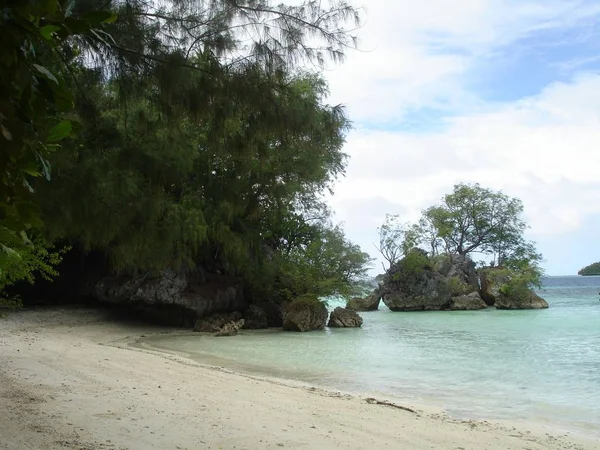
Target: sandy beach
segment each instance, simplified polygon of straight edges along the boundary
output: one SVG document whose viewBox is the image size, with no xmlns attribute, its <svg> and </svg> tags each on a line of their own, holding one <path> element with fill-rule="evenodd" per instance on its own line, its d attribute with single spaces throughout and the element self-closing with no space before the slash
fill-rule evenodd
<svg viewBox="0 0 600 450">
<path fill-rule="evenodd" d="M 76 449 L 80 450 L 115 449 L 268 449 L 291 448 L 322 449 L 478 449 L 600 449 L 600 441 L 530 425 L 516 426 L 492 422 L 461 421 L 409 404 L 400 404 L 416 412 L 376 403 L 364 397 L 355 396 L 203 366 L 180 356 L 146 350 L 130 345 L 141 337 L 157 333 L 182 332 L 132 322 L 118 318 L 111 312 L 93 309 L 69 308 L 12 312 L 0 320 L 0 449 Z"/>
</svg>

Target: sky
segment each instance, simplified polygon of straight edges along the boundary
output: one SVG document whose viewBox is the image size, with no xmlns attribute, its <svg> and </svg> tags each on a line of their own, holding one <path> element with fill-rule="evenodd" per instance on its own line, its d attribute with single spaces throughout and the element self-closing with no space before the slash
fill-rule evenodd
<svg viewBox="0 0 600 450">
<path fill-rule="evenodd" d="M 476 183 L 522 199 L 525 207 L 525 218 L 531 227 L 526 234 L 544 255 L 544 267 L 549 275 L 569 275 L 600 258 L 600 2 L 595 0 L 383 0 L 368 0 L 359 32 L 359 51 L 349 51 L 344 65 L 328 67 L 324 73 L 330 84 L 329 104 L 344 104 L 355 128 L 348 135 L 344 151 L 350 156 L 346 176 L 337 183 L 334 196 L 329 199 L 337 221 L 344 222 L 348 237 L 376 258 L 377 227 L 384 221 L 385 213 L 398 214 L 407 222 L 418 218 L 421 210 L 438 202 L 457 182 Z M 372 273 L 382 272 L 378 258 Z"/>
</svg>

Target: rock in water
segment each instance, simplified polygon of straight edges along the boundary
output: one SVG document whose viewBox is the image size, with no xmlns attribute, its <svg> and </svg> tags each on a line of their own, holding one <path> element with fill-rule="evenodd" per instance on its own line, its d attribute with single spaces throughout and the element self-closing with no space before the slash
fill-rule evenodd
<svg viewBox="0 0 600 450">
<path fill-rule="evenodd" d="M 197 320 L 194 326 L 194 331 L 201 332 L 207 332 L 212 333 L 216 332 L 220 330 L 227 324 L 232 322 L 236 322 L 242 319 L 242 315 L 238 312 L 227 314 L 215 314 L 209 317 L 200 319 Z"/>
<path fill-rule="evenodd" d="M 218 331 L 214 334 L 215 337 L 232 336 L 236 335 L 238 332 L 238 330 L 244 326 L 244 319 L 240 319 L 239 321 L 231 322 L 227 323 Z"/>
<path fill-rule="evenodd" d="M 482 298 L 488 306 L 494 306 L 496 300 L 500 294 L 500 288 L 505 285 L 510 281 L 510 277 L 500 269 L 494 268 L 485 268 L 479 272 L 480 284 L 480 293 Z"/>
<path fill-rule="evenodd" d="M 435 268 L 422 250 L 414 249 L 404 258 L 392 266 L 386 274 L 382 289 L 383 293 L 383 301 L 391 311 L 408 311 L 441 310 L 448 309 L 452 298 L 452 290 L 448 283 L 447 278 Z"/>
<path fill-rule="evenodd" d="M 382 295 L 379 289 L 375 289 L 368 297 L 364 298 L 354 298 L 348 301 L 346 305 L 346 309 L 357 311 L 374 311 L 378 310 Z"/>
<path fill-rule="evenodd" d="M 263 329 L 267 328 L 268 324 L 268 320 L 267 315 L 264 309 L 258 305 L 252 304 L 244 313 L 244 329 Z"/>
<path fill-rule="evenodd" d="M 357 312 L 349 309 L 340 307 L 336 307 L 330 316 L 328 327 L 338 328 L 353 327 L 362 327 L 363 320 Z"/>
<path fill-rule="evenodd" d="M 326 325 L 328 314 L 327 309 L 321 301 L 310 299 L 296 299 L 286 306 L 283 313 L 283 329 L 287 331 L 299 331 L 303 332 L 323 329 Z"/>
<path fill-rule="evenodd" d="M 485 309 L 487 306 L 485 302 L 482 299 L 478 292 L 473 292 L 467 295 L 457 296 L 453 297 L 450 306 L 450 310 L 474 310 Z"/>
<path fill-rule="evenodd" d="M 500 292 L 495 301 L 495 308 L 502 310 L 511 310 L 534 309 L 545 309 L 549 307 L 548 303 L 542 298 L 530 289 L 528 289 L 521 292 L 510 295 L 506 295 Z"/>
</svg>

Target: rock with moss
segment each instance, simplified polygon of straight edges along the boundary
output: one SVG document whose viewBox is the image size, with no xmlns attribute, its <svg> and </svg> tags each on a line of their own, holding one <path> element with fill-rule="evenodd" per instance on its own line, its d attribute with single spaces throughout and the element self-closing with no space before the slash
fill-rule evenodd
<svg viewBox="0 0 600 450">
<path fill-rule="evenodd" d="M 364 298 L 353 298 L 349 300 L 346 305 L 346 309 L 357 311 L 374 311 L 378 310 L 380 302 L 382 298 L 382 294 L 379 289 L 375 289 L 370 295 Z"/>
<path fill-rule="evenodd" d="M 286 305 L 283 312 L 283 330 L 288 331 L 298 331 L 303 332 L 324 329 L 327 322 L 328 312 L 324 303 L 315 298 L 305 298 L 299 298 Z"/>
<path fill-rule="evenodd" d="M 510 281 L 510 278 L 507 272 L 501 269 L 495 268 L 486 268 L 479 271 L 480 284 L 480 294 L 482 298 L 488 306 L 494 306 L 497 298 L 500 293 L 500 289 Z"/>
<path fill-rule="evenodd" d="M 229 322 L 223 325 L 214 335 L 216 337 L 232 336 L 237 335 L 239 330 L 244 326 L 244 319 L 239 319 L 241 320 Z"/>
<path fill-rule="evenodd" d="M 549 307 L 548 303 L 531 289 L 524 288 L 522 289 L 501 290 L 495 302 L 495 308 L 502 310 L 512 310 L 535 309 L 545 309 Z"/>
<path fill-rule="evenodd" d="M 447 282 L 447 278 L 441 273 L 436 268 L 425 252 L 419 249 L 413 249 L 410 253 L 392 266 L 388 271 L 384 280 L 382 290 L 384 303 L 391 311 L 408 311 L 441 310 L 448 309 L 452 298 L 452 290 Z"/>
<path fill-rule="evenodd" d="M 445 254 L 435 258 L 433 262 L 435 268 L 445 277 L 456 280 L 460 282 L 462 291 L 460 295 L 478 290 L 479 290 L 479 281 L 474 261 L 466 255 L 454 254 L 449 255 Z"/>
<path fill-rule="evenodd" d="M 333 328 L 343 328 L 362 327 L 363 320 L 360 316 L 356 311 L 345 308 L 340 307 L 336 307 L 332 312 L 329 319 L 328 327 Z"/>
<path fill-rule="evenodd" d="M 449 309 L 452 310 L 476 310 L 483 309 L 487 308 L 487 304 L 483 300 L 478 292 L 472 292 L 465 295 L 461 295 L 452 297 Z"/>
<path fill-rule="evenodd" d="M 241 313 L 237 312 L 226 314 L 215 314 L 211 316 L 206 318 L 198 319 L 195 323 L 194 327 L 194 331 L 201 332 L 212 333 L 217 332 L 223 328 L 226 324 L 240 321 L 242 317 Z"/>
</svg>

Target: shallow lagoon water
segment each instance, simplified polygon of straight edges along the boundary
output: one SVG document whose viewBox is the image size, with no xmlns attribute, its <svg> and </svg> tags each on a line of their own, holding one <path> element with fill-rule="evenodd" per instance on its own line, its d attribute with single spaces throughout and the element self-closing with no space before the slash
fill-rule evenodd
<svg viewBox="0 0 600 450">
<path fill-rule="evenodd" d="M 334 329 L 308 333 L 288 333 L 273 331 L 247 331 L 235 337 L 219 338 L 198 335 L 153 337 L 145 339 L 146 344 L 158 349 L 182 352 L 201 362 L 222 365 L 229 368 L 296 380 L 353 393 L 368 393 L 403 399 L 407 402 L 442 407 L 452 416 L 459 418 L 503 419 L 533 422 L 600 435 L 600 277 L 551 277 L 546 280 L 540 294 L 550 303 L 550 309 L 535 311 L 498 311 L 492 308 L 482 311 L 393 313 L 382 304 L 379 311 L 363 313 L 364 323 L 362 329 Z M 330 301 L 330 308 L 341 305 Z"/>
</svg>

